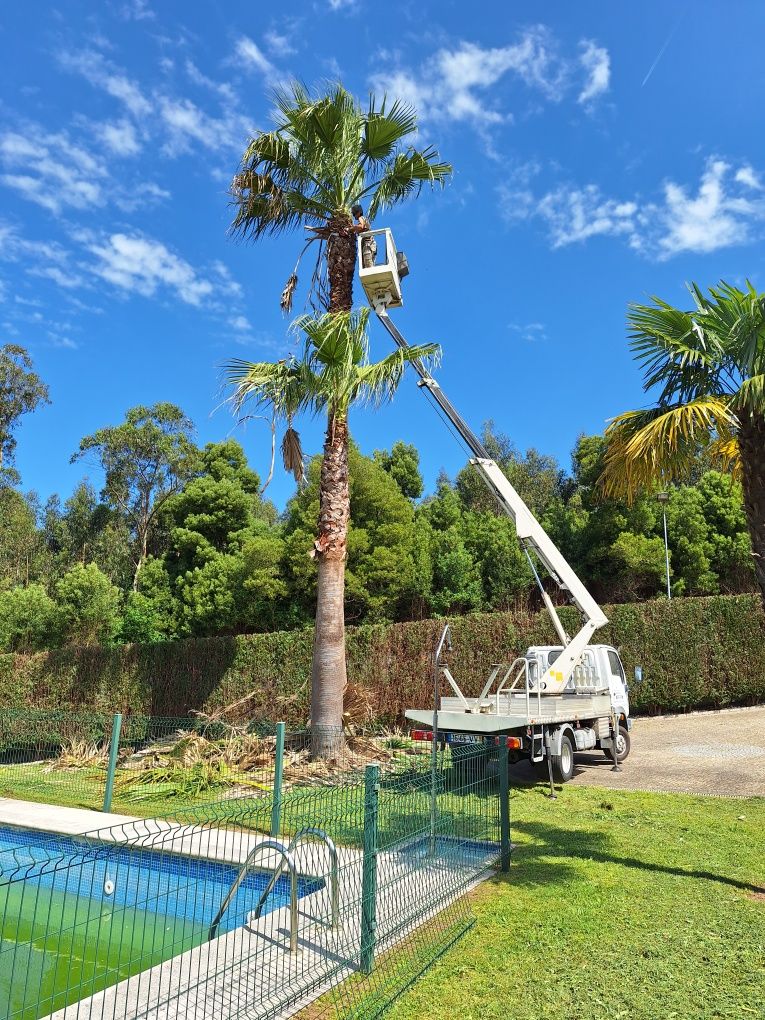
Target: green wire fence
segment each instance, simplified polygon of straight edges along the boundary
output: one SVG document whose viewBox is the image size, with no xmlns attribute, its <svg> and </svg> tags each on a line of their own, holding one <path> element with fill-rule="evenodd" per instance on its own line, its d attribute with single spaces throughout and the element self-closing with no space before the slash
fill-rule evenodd
<svg viewBox="0 0 765 1020">
<path fill-rule="evenodd" d="M 376 1017 L 473 923 L 464 891 L 508 855 L 506 751 L 490 744 L 437 748 L 405 740 L 366 742 L 364 756 L 350 746 L 346 759 L 329 768 L 303 760 L 287 738 L 283 756 L 284 774 L 276 816 L 271 762 L 271 789 L 238 789 L 236 796 L 174 810 L 170 818 L 137 819 L 74 838 L 20 830 L 0 851 L 0 1015 L 12 1020 L 78 1020 L 188 1017 L 200 1018 L 273 1017 L 308 1011 L 305 1016 Z"/>
<path fill-rule="evenodd" d="M 163 717 L 19 709 L 0 709 L 0 796 L 51 804 L 143 815 L 164 814 L 177 808 L 229 796 L 270 794 L 284 764 L 284 749 L 293 757 L 307 751 L 306 732 L 285 733 L 283 724 L 257 723 L 237 726 L 205 717 Z"/>
</svg>

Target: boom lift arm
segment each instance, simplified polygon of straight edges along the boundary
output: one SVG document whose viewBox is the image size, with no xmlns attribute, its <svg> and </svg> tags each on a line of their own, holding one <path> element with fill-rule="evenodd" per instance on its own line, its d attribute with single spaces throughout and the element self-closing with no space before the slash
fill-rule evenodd
<svg viewBox="0 0 765 1020">
<path fill-rule="evenodd" d="M 495 461 L 491 459 L 483 445 L 450 402 L 422 362 L 418 359 L 411 363 L 420 377 L 418 385 L 427 391 L 473 453 L 470 462 L 476 469 L 504 512 L 511 518 L 540 590 L 544 602 L 564 650 L 539 680 L 540 690 L 553 694 L 563 690 L 595 631 L 609 621 L 572 568 L 536 519 Z M 552 602 L 543 586 L 534 562 L 534 557 L 543 564 L 549 575 L 580 611 L 584 620 L 581 628 L 571 639 L 567 634 Z M 376 316 L 400 349 L 407 350 L 410 346 L 388 315 L 386 295 L 375 296 L 373 302 Z"/>
</svg>

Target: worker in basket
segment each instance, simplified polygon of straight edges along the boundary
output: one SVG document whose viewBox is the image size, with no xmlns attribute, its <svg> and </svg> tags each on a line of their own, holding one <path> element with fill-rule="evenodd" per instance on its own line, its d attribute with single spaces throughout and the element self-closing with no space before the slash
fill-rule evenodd
<svg viewBox="0 0 765 1020">
<path fill-rule="evenodd" d="M 361 239 L 361 250 L 362 268 L 369 268 L 375 264 L 377 252 L 377 243 L 375 237 L 369 234 Z M 355 222 L 353 228 L 356 233 L 362 234 L 371 230 L 371 226 L 368 220 L 364 215 L 362 206 L 359 204 L 352 205 L 351 212 Z"/>
</svg>

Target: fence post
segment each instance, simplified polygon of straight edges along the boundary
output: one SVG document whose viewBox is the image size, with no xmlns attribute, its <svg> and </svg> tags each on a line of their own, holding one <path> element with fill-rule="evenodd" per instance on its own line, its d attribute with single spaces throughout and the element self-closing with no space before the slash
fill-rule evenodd
<svg viewBox="0 0 765 1020">
<path fill-rule="evenodd" d="M 109 812 L 111 809 L 114 783 L 119 747 L 122 719 L 122 713 L 115 713 L 113 720 L 109 758 L 104 795 L 103 808 L 103 812 Z"/>
<path fill-rule="evenodd" d="M 379 766 L 370 765 L 365 770 L 364 818 L 363 845 L 360 962 L 361 971 L 366 974 L 371 973 L 374 961 L 376 929 L 377 859 Z"/>
<path fill-rule="evenodd" d="M 500 796 L 500 854 L 501 872 L 509 871 L 511 846 L 510 839 L 509 770 L 509 755 L 505 737 L 501 734 L 498 752 L 499 786 Z"/>
<path fill-rule="evenodd" d="M 277 722 L 276 727 L 276 738 L 273 794 L 270 835 L 275 838 L 280 834 L 283 790 L 283 766 L 286 726 L 285 722 Z"/>
</svg>

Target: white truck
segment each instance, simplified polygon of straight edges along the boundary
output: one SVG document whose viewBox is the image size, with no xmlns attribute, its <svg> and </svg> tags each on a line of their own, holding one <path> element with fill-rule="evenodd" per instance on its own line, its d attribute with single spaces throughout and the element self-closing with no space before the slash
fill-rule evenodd
<svg viewBox="0 0 765 1020">
<path fill-rule="evenodd" d="M 629 755 L 631 726 L 627 684 L 623 666 L 615 647 L 589 643 L 594 632 L 608 622 L 605 615 L 499 467 L 444 394 L 421 361 L 413 361 L 420 386 L 471 450 L 471 461 L 501 508 L 512 520 L 560 644 L 530 647 L 520 659 L 494 665 L 479 696 L 466 697 L 441 656 L 450 645 L 449 627 L 445 628 L 434 657 L 434 700 L 432 709 L 407 709 L 406 718 L 417 725 L 415 736 L 457 744 L 479 741 L 505 741 L 513 761 L 525 757 L 536 763 L 547 762 L 552 786 L 553 774 L 563 783 L 573 776 L 575 752 L 599 748 L 612 758 L 614 770 Z M 363 264 L 361 249 L 363 235 L 358 235 L 360 279 L 375 314 L 400 349 L 406 350 L 409 345 L 390 318 L 387 309 L 402 306 L 400 267 L 407 262 L 396 250 L 389 228 L 370 232 L 378 238 L 377 257 L 372 265 Z M 581 613 L 581 626 L 573 636 L 568 635 L 541 578 L 539 567 Z M 451 690 L 450 696 L 441 697 L 443 680 Z"/>
</svg>

